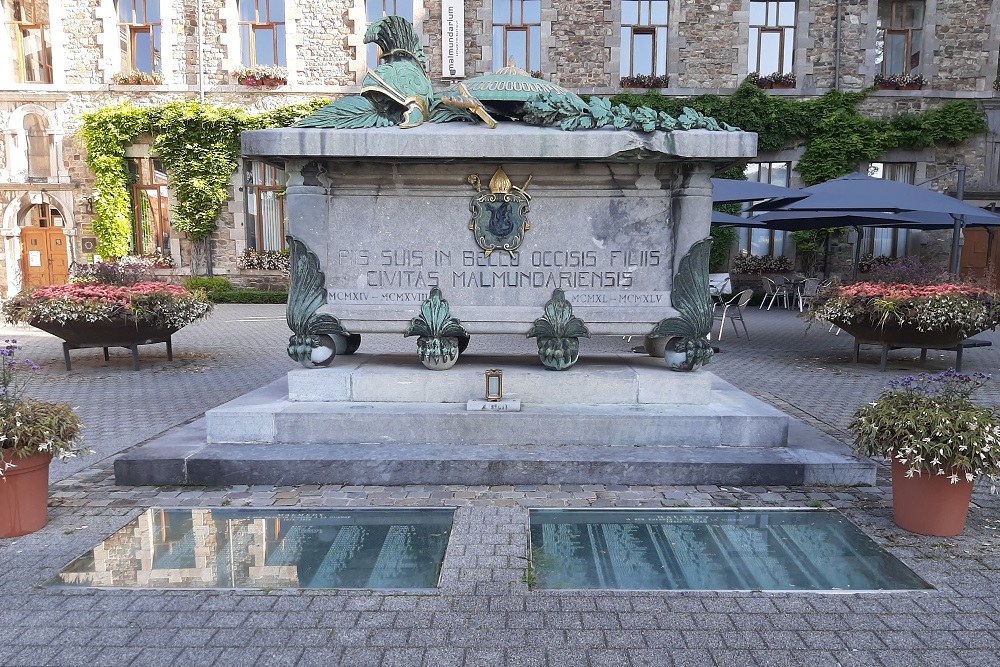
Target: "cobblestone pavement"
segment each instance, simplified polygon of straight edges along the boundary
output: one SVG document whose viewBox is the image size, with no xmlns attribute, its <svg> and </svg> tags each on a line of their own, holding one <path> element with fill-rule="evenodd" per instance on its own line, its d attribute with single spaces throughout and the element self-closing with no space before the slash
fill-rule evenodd
<svg viewBox="0 0 1000 667">
<path fill-rule="evenodd" d="M 957 538 L 925 538 L 903 532 L 892 525 L 884 471 L 877 486 L 859 488 L 544 486 L 533 487 L 327 486 L 194 488 L 114 486 L 111 468 L 114 454 L 284 373 L 290 366 L 282 351 L 287 337 L 281 306 L 220 306 L 208 321 L 182 330 L 175 338 L 175 362 L 167 363 L 161 345 L 142 348 L 142 370 L 132 372 L 128 352 L 118 351 L 105 363 L 99 350 L 74 351 L 74 371 L 64 371 L 58 340 L 32 330 L 7 327 L 2 335 L 20 339 L 26 355 L 42 365 L 33 393 L 79 406 L 95 456 L 54 466 L 49 526 L 32 535 L 0 543 L 0 665 L 142 665 L 425 665 L 429 667 L 522 665 L 571 666 L 802 666 L 1000 665 L 1000 501 L 978 488 L 965 534 Z M 936 587 L 926 592 L 837 594 L 737 592 L 584 592 L 532 590 L 527 584 L 526 510 L 531 507 L 814 506 L 834 506 Z M 72 590 L 45 587 L 58 570 L 149 507 L 224 506 L 454 506 L 459 509 L 437 593 L 270 590 L 246 591 Z M 725 333 L 711 370 L 734 384 L 842 438 L 850 413 L 899 374 L 948 368 L 954 355 L 934 353 L 923 368 L 912 350 L 893 351 L 888 372 L 879 372 L 874 348 L 857 365 L 850 363 L 851 338 L 806 325 L 786 311 L 747 312 L 751 341 Z M 964 370 L 994 372 L 1000 368 L 1000 335 L 987 333 L 997 347 L 967 350 Z M 583 349 L 626 349 L 638 341 L 585 341 Z M 374 342 L 409 350 L 414 343 L 393 338 Z M 524 341 L 504 339 L 501 343 L 531 352 Z M 983 397 L 997 403 L 995 384 Z"/>
</svg>

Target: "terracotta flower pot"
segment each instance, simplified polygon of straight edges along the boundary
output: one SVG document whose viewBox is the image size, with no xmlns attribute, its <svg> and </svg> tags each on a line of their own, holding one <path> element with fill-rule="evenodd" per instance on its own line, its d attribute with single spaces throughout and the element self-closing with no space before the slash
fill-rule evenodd
<svg viewBox="0 0 1000 667">
<path fill-rule="evenodd" d="M 962 477 L 953 485 L 947 475 L 923 475 L 906 478 L 907 466 L 893 459 L 892 466 L 892 493 L 894 521 L 899 527 L 918 534 L 936 536 L 955 536 L 963 533 L 968 513 L 973 485 Z"/>
<path fill-rule="evenodd" d="M 49 454 L 36 454 L 22 459 L 12 459 L 16 467 L 6 469 L 0 480 L 0 538 L 16 537 L 37 531 L 47 524 L 48 481 L 49 465 L 53 456 Z M 6 449 L 2 455 L 4 461 L 11 461 L 10 454 Z"/>
</svg>

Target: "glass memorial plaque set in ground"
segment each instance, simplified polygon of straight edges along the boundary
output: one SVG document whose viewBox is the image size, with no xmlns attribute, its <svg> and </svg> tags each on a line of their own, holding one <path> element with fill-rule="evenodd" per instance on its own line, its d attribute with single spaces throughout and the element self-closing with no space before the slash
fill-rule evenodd
<svg viewBox="0 0 1000 667">
<path fill-rule="evenodd" d="M 530 562 L 525 579 L 536 589 L 858 591 L 881 590 L 924 590 L 930 586 L 836 511 L 775 509 L 637 510 L 530 510 Z M 327 509 L 188 508 L 148 510 L 59 573 L 52 585 L 127 588 L 167 588 L 268 589 L 283 588 L 404 590 L 437 588 L 444 565 L 455 510 L 444 508 L 384 509 Z"/>
</svg>

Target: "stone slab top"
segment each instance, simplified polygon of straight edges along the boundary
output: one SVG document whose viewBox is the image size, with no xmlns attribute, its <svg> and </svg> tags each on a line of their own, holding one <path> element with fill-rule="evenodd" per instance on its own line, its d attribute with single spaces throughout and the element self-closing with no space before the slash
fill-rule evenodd
<svg viewBox="0 0 1000 667">
<path fill-rule="evenodd" d="M 416 160 L 529 160 L 666 161 L 684 160 L 725 161 L 755 157 L 757 152 L 757 133 L 696 130 L 660 131 L 645 133 L 607 128 L 571 131 L 530 126 L 515 122 L 505 122 L 495 129 L 461 123 L 427 124 L 407 129 L 396 127 L 357 129 L 282 128 L 242 132 L 242 150 L 245 157 L 302 159 L 317 158 Z"/>
</svg>

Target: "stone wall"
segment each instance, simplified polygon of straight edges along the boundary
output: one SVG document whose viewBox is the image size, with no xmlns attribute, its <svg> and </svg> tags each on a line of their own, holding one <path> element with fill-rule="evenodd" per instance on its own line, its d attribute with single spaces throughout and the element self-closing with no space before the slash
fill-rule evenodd
<svg viewBox="0 0 1000 667">
<path fill-rule="evenodd" d="M 611 13 L 611 0 L 579 0 L 560 7 L 557 19 L 552 22 L 552 44 L 548 46 L 549 58 L 553 71 L 549 79 L 567 88 L 617 86 L 619 77 L 607 71 L 604 65 L 611 60 L 611 53 L 607 43 L 613 32 L 612 26 L 606 19 L 606 14 Z"/>
<path fill-rule="evenodd" d="M 103 69 L 99 62 L 104 55 L 100 37 L 104 34 L 102 21 L 98 18 L 101 0 L 77 0 L 72 2 L 61 3 L 63 36 L 51 35 L 53 43 L 58 45 L 62 52 L 65 65 L 65 80 L 67 84 L 94 84 L 103 83 Z"/>
<path fill-rule="evenodd" d="M 670 15 L 678 21 L 678 62 L 668 65 L 668 69 L 677 68 L 677 86 L 685 88 L 704 88 L 711 89 L 734 87 L 746 76 L 746 46 L 748 32 L 749 0 L 718 3 L 714 0 L 691 0 L 682 4 Z"/>
<path fill-rule="evenodd" d="M 981 67 L 990 35 L 987 29 L 990 12 L 990 4 L 981 0 L 951 0 L 936 3 L 936 28 L 935 35 L 938 41 L 938 48 L 933 51 L 933 65 L 936 70 L 931 81 L 932 87 L 950 90 L 987 90 L 992 82 L 985 81 Z M 995 43 L 992 50 L 995 56 L 996 50 Z"/>
<path fill-rule="evenodd" d="M 347 47 L 347 38 L 355 29 L 353 23 L 349 22 L 345 9 L 320 0 L 303 0 L 294 15 L 296 31 L 294 43 L 294 58 L 289 58 L 290 70 L 294 69 L 294 76 L 297 83 L 307 85 L 324 85 L 349 86 L 354 84 L 354 75 L 349 70 L 350 53 Z"/>
</svg>

